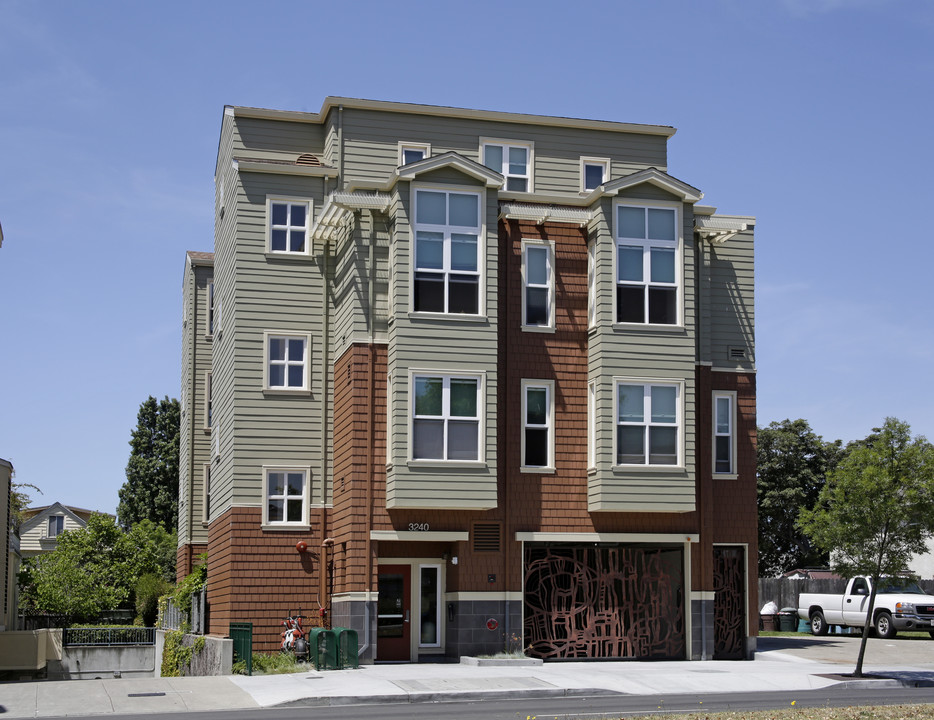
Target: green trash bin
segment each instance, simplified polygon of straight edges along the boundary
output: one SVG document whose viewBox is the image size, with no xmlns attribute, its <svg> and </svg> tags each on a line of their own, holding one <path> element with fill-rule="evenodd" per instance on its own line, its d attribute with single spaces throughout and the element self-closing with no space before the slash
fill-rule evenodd
<svg viewBox="0 0 934 720">
<path fill-rule="evenodd" d="M 311 628 L 308 633 L 309 660 L 314 662 L 316 670 L 331 670 L 338 669 L 338 658 L 337 637 L 333 631 L 323 628 Z"/>
<path fill-rule="evenodd" d="M 231 622 L 229 625 L 229 636 L 233 642 L 233 658 L 234 662 L 242 660 L 246 663 L 246 675 L 252 675 L 252 623 L 248 622 L 238 623 Z"/>
<path fill-rule="evenodd" d="M 340 627 L 336 627 L 332 629 L 337 638 L 338 658 L 338 669 L 359 668 L 358 651 L 359 648 L 357 631 L 349 628 Z"/>
<path fill-rule="evenodd" d="M 779 620 L 779 630 L 783 632 L 796 632 L 798 628 L 797 610 L 794 608 L 782 608 L 778 614 Z"/>
</svg>

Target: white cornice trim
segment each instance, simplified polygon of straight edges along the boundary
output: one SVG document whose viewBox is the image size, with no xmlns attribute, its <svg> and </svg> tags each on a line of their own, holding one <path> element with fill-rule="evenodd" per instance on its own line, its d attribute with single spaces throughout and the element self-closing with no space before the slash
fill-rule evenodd
<svg viewBox="0 0 934 720">
<path fill-rule="evenodd" d="M 644 542 L 682 543 L 686 542 L 695 543 L 699 542 L 699 534 L 689 533 L 682 534 L 672 533 L 576 533 L 532 532 L 516 532 L 516 540 L 526 542 L 570 542 L 621 543 Z"/>
<path fill-rule="evenodd" d="M 540 224 L 548 222 L 573 224 L 582 227 L 586 226 L 592 218 L 591 210 L 581 208 L 559 207 L 538 204 L 503 202 L 500 206 L 500 218 L 523 220 L 530 220 Z"/>
<path fill-rule="evenodd" d="M 370 539 L 378 541 L 404 541 L 449 542 L 462 541 L 466 542 L 469 538 L 469 533 L 465 531 L 396 531 L 394 530 L 388 531 L 370 530 Z"/>
</svg>

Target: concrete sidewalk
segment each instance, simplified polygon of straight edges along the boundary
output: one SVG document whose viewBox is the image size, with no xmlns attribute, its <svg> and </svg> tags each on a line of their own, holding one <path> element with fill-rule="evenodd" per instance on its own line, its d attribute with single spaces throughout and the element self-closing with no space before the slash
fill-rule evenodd
<svg viewBox="0 0 934 720">
<path fill-rule="evenodd" d="M 10 718 L 211 710 L 283 706 L 308 706 L 395 702 L 429 702 L 512 697 L 520 698 L 612 694 L 645 695 L 679 693 L 714 693 L 811 690 L 844 683 L 849 686 L 934 684 L 934 670 L 929 666 L 865 666 L 866 673 L 886 674 L 892 679 L 842 680 L 838 674 L 851 672 L 854 664 L 816 662 L 779 649 L 758 652 L 755 661 L 663 662 L 570 662 L 528 666 L 491 667 L 451 664 L 368 665 L 354 670 L 294 673 L 289 675 L 135 679 L 118 679 L 0 684 L 0 713 Z"/>
</svg>

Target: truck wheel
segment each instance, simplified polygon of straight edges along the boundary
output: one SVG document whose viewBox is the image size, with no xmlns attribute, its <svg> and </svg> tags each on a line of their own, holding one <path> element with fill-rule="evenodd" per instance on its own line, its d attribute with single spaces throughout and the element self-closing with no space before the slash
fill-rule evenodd
<svg viewBox="0 0 934 720">
<path fill-rule="evenodd" d="M 877 636 L 882 639 L 890 639 L 895 637 L 897 632 L 891 616 L 888 612 L 882 611 L 876 617 L 876 624 L 875 622 Z"/>
<path fill-rule="evenodd" d="M 828 630 L 823 613 L 819 610 L 814 610 L 810 616 L 810 625 L 812 634 L 816 636 L 823 636 L 827 634 Z"/>
</svg>

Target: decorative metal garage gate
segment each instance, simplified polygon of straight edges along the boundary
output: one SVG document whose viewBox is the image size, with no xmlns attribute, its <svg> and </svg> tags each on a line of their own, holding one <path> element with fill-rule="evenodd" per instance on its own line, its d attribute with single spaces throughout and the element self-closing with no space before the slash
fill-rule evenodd
<svg viewBox="0 0 934 720">
<path fill-rule="evenodd" d="M 713 550 L 714 564 L 714 636 L 715 642 L 714 659 L 743 659 L 746 620 L 745 581 L 745 553 L 743 547 L 715 546 Z"/>
<path fill-rule="evenodd" d="M 640 546 L 527 544 L 525 551 L 525 599 L 524 642 L 531 655 L 547 659 L 596 658 L 685 659 L 683 552 L 681 548 L 664 548 Z"/>
</svg>

